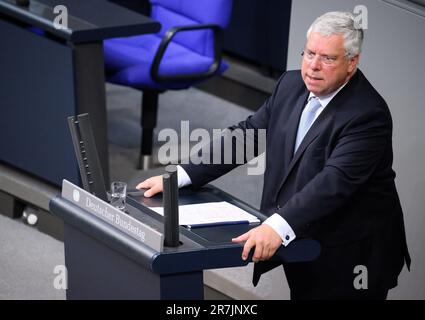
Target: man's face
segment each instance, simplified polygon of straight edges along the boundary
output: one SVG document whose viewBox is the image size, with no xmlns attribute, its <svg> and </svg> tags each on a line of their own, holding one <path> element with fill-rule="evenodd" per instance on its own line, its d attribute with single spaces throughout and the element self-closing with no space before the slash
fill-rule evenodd
<svg viewBox="0 0 425 320">
<path fill-rule="evenodd" d="M 345 56 L 346 52 L 344 46 L 344 40 L 342 35 L 338 34 L 328 36 L 324 36 L 318 33 L 311 32 L 307 40 L 302 63 L 302 77 L 306 85 L 308 90 L 318 96 L 324 96 L 334 91 L 350 79 L 355 70 L 359 57 L 358 55 L 349 59 Z"/>
</svg>

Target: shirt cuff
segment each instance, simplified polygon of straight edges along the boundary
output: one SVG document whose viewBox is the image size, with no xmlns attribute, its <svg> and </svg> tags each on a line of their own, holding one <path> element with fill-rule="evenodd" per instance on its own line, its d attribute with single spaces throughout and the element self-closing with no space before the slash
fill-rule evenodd
<svg viewBox="0 0 425 320">
<path fill-rule="evenodd" d="M 286 246 L 292 241 L 296 238 L 296 236 L 293 230 L 287 222 L 283 217 L 276 213 L 275 213 L 263 222 L 265 224 L 269 225 L 273 230 L 277 232 L 282 239 L 282 242 L 284 246 Z"/>
<path fill-rule="evenodd" d="M 177 173 L 178 187 L 180 188 L 192 184 L 190 177 L 188 175 L 184 169 L 179 165 L 177 165 Z"/>
</svg>

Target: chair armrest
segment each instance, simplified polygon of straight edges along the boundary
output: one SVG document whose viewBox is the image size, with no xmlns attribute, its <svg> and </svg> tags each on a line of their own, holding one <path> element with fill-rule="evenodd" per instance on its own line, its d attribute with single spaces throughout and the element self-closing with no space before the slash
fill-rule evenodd
<svg viewBox="0 0 425 320">
<path fill-rule="evenodd" d="M 170 28 L 164 35 L 156 53 L 150 71 L 152 79 L 157 82 L 179 81 L 184 80 L 184 81 L 201 79 L 209 77 L 215 74 L 219 67 L 221 62 L 222 38 L 222 30 L 219 25 L 211 24 L 202 24 L 198 25 L 181 26 Z M 159 74 L 159 66 L 166 50 L 172 39 L 178 32 L 193 30 L 197 30 L 200 29 L 212 29 L 214 33 L 214 60 L 207 72 L 180 74 L 175 74 L 168 76 L 163 76 Z"/>
</svg>

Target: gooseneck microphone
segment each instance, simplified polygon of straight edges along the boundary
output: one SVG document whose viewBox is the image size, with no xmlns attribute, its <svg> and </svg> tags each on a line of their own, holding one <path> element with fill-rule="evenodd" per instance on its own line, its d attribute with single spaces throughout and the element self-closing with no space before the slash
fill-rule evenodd
<svg viewBox="0 0 425 320">
<path fill-rule="evenodd" d="M 163 196 L 164 218 L 164 245 L 168 247 L 177 247 L 179 244 L 179 219 L 178 196 L 177 169 L 175 165 L 170 165 L 165 168 L 166 172 L 163 176 Z"/>
</svg>

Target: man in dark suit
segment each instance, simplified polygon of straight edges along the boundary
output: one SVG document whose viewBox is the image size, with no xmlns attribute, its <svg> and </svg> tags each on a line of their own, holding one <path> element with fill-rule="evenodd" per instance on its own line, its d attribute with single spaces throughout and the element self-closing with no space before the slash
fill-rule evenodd
<svg viewBox="0 0 425 320">
<path fill-rule="evenodd" d="M 301 71 L 291 71 L 283 74 L 271 96 L 257 112 L 230 130 L 267 129 L 266 166 L 261 206 L 261 211 L 270 217 L 259 226 L 232 240 L 245 243 L 242 258 L 247 259 L 249 251 L 254 248 L 254 284 L 258 281 L 260 274 L 274 267 L 268 260 L 282 244 L 286 246 L 292 241 L 306 237 L 319 240 L 323 248 L 320 257 L 312 262 L 294 263 L 284 265 L 292 299 L 385 299 L 389 289 L 396 286 L 398 276 L 405 263 L 410 267 L 410 257 L 407 249 L 402 212 L 394 181 L 392 141 L 392 119 L 386 103 L 357 67 L 363 38 L 363 31 L 356 27 L 354 15 L 343 12 L 330 12 L 316 19 L 308 30 Z M 235 168 L 235 164 L 190 164 L 179 167 L 179 186 L 191 184 L 197 188 Z M 139 184 L 137 188 L 148 188 L 144 196 L 150 196 L 163 190 L 161 177 L 153 177 Z M 363 284 L 355 283 L 360 269 L 363 273 Z"/>
</svg>

